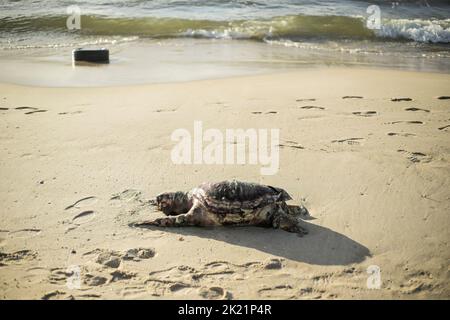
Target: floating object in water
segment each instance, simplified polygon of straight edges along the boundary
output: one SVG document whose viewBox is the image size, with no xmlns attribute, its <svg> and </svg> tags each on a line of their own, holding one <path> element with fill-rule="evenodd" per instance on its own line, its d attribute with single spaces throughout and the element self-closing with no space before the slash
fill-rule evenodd
<svg viewBox="0 0 450 320">
<path fill-rule="evenodd" d="M 98 49 L 87 49 L 80 48 L 73 50 L 72 54 L 73 56 L 73 63 L 76 64 L 80 62 L 99 63 L 105 64 L 109 63 L 109 50 L 104 48 Z"/>
</svg>

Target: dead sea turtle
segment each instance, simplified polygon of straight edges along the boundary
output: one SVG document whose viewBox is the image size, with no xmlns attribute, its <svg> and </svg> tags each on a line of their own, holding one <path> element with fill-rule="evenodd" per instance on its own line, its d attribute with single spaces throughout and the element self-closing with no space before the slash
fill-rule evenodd
<svg viewBox="0 0 450 320">
<path fill-rule="evenodd" d="M 253 183 L 232 180 L 213 183 L 204 183 L 188 192 L 169 192 L 158 195 L 153 203 L 168 217 L 140 223 L 137 225 L 148 225 L 165 227 L 232 225 L 237 226 L 256 226 L 278 228 L 290 232 L 306 234 L 306 230 L 300 226 L 299 215 L 309 214 L 304 207 L 286 205 L 286 201 L 293 199 L 286 191 L 280 188 Z"/>
</svg>

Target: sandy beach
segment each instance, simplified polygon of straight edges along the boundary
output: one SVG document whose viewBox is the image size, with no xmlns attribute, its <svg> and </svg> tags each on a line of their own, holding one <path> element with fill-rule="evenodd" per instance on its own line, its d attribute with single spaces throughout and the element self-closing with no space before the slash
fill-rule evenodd
<svg viewBox="0 0 450 320">
<path fill-rule="evenodd" d="M 446 74 L 350 68 L 295 69 L 289 72 L 175 83 L 91 88 L 54 88 L 0 84 L 0 169 L 2 181 L 0 185 L 0 299 L 6 299 L 301 299 L 414 299 L 449 299 L 450 179 L 450 101 L 437 97 L 450 95 L 450 76 Z M 303 204 L 312 215 L 303 222 L 309 234 L 302 237 L 279 230 L 250 227 L 147 229 L 130 227 L 130 223 L 161 216 L 146 202 L 162 191 L 188 190 L 204 181 L 218 181 L 236 179 L 274 185 L 284 188 L 293 196 L 292 204 Z M 194 121 L 202 121 L 204 128 L 276 128 L 280 130 L 280 165 L 277 175 L 260 175 L 260 165 L 176 165 L 171 160 L 171 133 L 181 127 L 193 131 Z M 370 288 L 370 273 L 375 267 L 381 277 L 379 288 Z M 392 98 L 410 98 L 410 101 L 392 101 Z"/>
</svg>

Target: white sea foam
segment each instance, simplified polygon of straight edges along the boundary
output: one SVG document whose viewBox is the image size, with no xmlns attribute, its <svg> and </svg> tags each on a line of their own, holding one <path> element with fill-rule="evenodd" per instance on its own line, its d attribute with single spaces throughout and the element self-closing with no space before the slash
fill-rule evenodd
<svg viewBox="0 0 450 320">
<path fill-rule="evenodd" d="M 9 50 L 40 49 L 53 49 L 71 47 L 80 47 L 102 45 L 112 45 L 124 43 L 129 42 L 133 42 L 139 40 L 139 36 L 131 36 L 129 37 L 121 37 L 103 38 L 99 38 L 81 41 L 77 42 L 71 42 L 43 43 L 36 44 L 36 43 L 29 44 L 23 45 L 17 44 L 16 41 L 12 41 L 8 40 L 3 43 L 0 42 L 0 50 Z"/>
<path fill-rule="evenodd" d="M 419 42 L 446 43 L 450 43 L 450 19 L 442 20 L 426 20 L 416 19 L 412 20 L 406 19 L 395 19 L 383 21 L 380 29 L 375 31 L 376 36 L 391 38 L 402 38 Z"/>
<path fill-rule="evenodd" d="M 314 38 L 314 33 L 307 34 L 304 30 L 304 26 L 299 24 L 297 28 L 285 21 L 272 21 L 271 23 L 266 21 L 260 21 L 251 23 L 242 23 L 241 25 L 219 28 L 211 30 L 203 29 L 189 29 L 181 33 L 181 36 L 220 39 L 261 39 L 270 44 L 270 38 L 285 37 L 283 28 L 287 28 L 289 35 L 294 36 L 305 37 L 305 36 Z M 385 19 L 381 25 L 381 29 L 373 30 L 375 36 L 380 38 L 393 39 L 391 40 L 400 39 L 411 40 L 423 43 L 450 43 L 450 19 L 442 20 L 402 19 Z M 298 41 L 283 41 L 286 46 L 301 47 Z M 339 36 L 352 38 L 354 34 L 346 34 L 344 33 Z M 334 33 L 330 32 L 329 36 L 334 37 Z M 290 23 L 297 22 L 291 19 Z M 320 34 L 316 36 L 325 36 Z"/>
<path fill-rule="evenodd" d="M 181 33 L 181 36 L 190 37 L 208 38 L 215 39 L 247 39 L 251 37 L 251 33 L 245 32 L 241 32 L 231 29 L 216 30 L 194 29 L 189 29 L 186 31 Z"/>
</svg>

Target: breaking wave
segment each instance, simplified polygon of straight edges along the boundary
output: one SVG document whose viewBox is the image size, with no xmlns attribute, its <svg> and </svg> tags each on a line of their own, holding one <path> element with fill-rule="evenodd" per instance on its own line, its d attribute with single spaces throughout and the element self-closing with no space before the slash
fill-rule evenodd
<svg viewBox="0 0 450 320">
<path fill-rule="evenodd" d="M 0 19 L 0 32 L 12 33 L 14 34 L 28 32 L 73 32 L 81 35 L 108 36 L 133 36 L 155 38 L 193 37 L 199 38 L 234 39 L 249 39 L 261 41 L 281 39 L 296 41 L 304 39 L 325 39 L 376 40 L 381 41 L 387 39 L 391 41 L 399 40 L 403 41 L 407 40 L 425 43 L 450 43 L 450 19 L 440 20 L 400 19 L 386 19 L 382 21 L 381 29 L 373 30 L 367 28 L 365 20 L 359 17 L 337 16 L 289 15 L 265 19 L 221 21 L 215 20 L 197 20 L 174 18 L 141 17 L 135 18 L 114 18 L 96 15 L 81 16 L 81 29 L 76 31 L 68 31 L 66 27 L 67 16 L 48 15 L 35 17 L 25 16 L 12 18 L 6 17 Z"/>
</svg>

